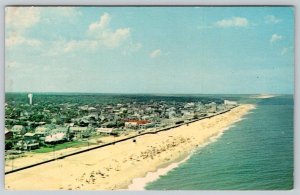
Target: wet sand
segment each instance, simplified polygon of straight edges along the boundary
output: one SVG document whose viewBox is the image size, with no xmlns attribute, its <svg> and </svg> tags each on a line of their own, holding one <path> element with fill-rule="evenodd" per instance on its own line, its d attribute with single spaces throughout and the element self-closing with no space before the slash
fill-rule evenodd
<svg viewBox="0 0 300 195">
<path fill-rule="evenodd" d="M 30 190 L 110 190 L 126 189 L 134 178 L 144 177 L 149 172 L 153 172 L 160 168 L 165 167 L 175 162 L 179 162 L 188 156 L 192 150 L 209 141 L 209 139 L 221 133 L 229 126 L 236 122 L 250 110 L 254 108 L 254 105 L 245 104 L 237 107 L 226 113 L 207 119 L 202 120 L 175 128 L 168 131 L 160 132 L 156 134 L 146 135 L 137 138 L 135 143 L 131 140 L 126 141 L 66 158 L 21 171 L 5 175 L 5 189 Z"/>
</svg>

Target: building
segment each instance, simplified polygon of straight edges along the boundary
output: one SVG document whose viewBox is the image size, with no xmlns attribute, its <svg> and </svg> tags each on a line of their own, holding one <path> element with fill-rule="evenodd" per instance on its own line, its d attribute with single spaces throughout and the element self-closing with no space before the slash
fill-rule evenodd
<svg viewBox="0 0 300 195">
<path fill-rule="evenodd" d="M 92 113 L 97 111 L 98 110 L 94 107 L 88 107 L 88 111 Z"/>
<path fill-rule="evenodd" d="M 5 130 L 5 140 L 8 140 L 13 138 L 13 132 L 9 131 L 6 127 Z"/>
<path fill-rule="evenodd" d="M 171 120 L 171 118 L 175 118 L 176 116 L 176 112 L 173 110 L 168 112 L 168 116 Z"/>
<path fill-rule="evenodd" d="M 193 102 L 189 102 L 191 103 L 186 103 L 184 106 L 184 108 L 189 109 L 195 107 L 195 103 Z"/>
<path fill-rule="evenodd" d="M 61 127 L 51 130 L 50 134 L 45 137 L 45 143 L 54 143 L 61 142 L 69 140 L 69 127 Z"/>
<path fill-rule="evenodd" d="M 146 120 L 128 120 L 126 121 L 125 122 L 125 128 L 131 129 L 132 127 L 132 129 L 145 128 L 149 128 L 150 126 L 154 126 L 153 125 L 150 121 Z"/>
<path fill-rule="evenodd" d="M 88 126 L 90 123 L 90 118 L 87 116 L 83 116 L 85 117 L 80 118 L 78 122 L 79 125 L 85 127 L 83 126 Z"/>
<path fill-rule="evenodd" d="M 140 124 L 139 127 L 140 129 L 144 129 L 151 128 L 155 127 L 155 124 L 150 122 L 148 123 Z"/>
<path fill-rule="evenodd" d="M 35 142 L 36 141 L 37 143 L 38 139 L 38 135 L 37 134 L 28 132 L 29 133 L 24 134 L 23 139 L 24 141 L 31 142 Z"/>
<path fill-rule="evenodd" d="M 85 138 L 90 136 L 91 132 L 91 128 L 89 127 L 84 127 L 72 126 L 74 127 L 70 127 L 70 134 L 73 134 L 71 135 L 77 138 Z"/>
<path fill-rule="evenodd" d="M 106 134 L 107 135 L 112 133 L 113 132 L 113 128 L 96 128 L 96 133 L 99 134 Z"/>
<path fill-rule="evenodd" d="M 208 114 L 209 113 L 213 113 L 217 112 L 217 104 L 215 102 L 211 102 L 211 103 L 205 105 L 207 109 Z"/>
<path fill-rule="evenodd" d="M 230 107 L 234 107 L 238 105 L 236 101 L 234 101 L 224 100 L 224 103 L 225 107 L 228 107 L 226 108 Z"/>
<path fill-rule="evenodd" d="M 21 140 L 16 144 L 17 148 L 18 148 L 22 150 L 30 150 L 39 148 L 39 143 L 35 140 L 29 140 L 31 141 L 25 140 L 27 141 L 23 140 Z"/>
<path fill-rule="evenodd" d="M 38 126 L 35 130 L 35 134 L 40 136 L 41 137 L 45 137 L 45 136 L 50 134 L 51 130 L 51 128 L 46 126 Z"/>
<path fill-rule="evenodd" d="M 182 117 L 182 119 L 186 120 L 191 119 L 193 119 L 195 115 L 194 113 L 190 112 L 185 112 Z"/>
<path fill-rule="evenodd" d="M 25 134 L 26 131 L 24 126 L 22 125 L 14 125 L 11 130 L 11 133 L 12 131 L 14 136 L 18 135 L 22 135 Z"/>
</svg>

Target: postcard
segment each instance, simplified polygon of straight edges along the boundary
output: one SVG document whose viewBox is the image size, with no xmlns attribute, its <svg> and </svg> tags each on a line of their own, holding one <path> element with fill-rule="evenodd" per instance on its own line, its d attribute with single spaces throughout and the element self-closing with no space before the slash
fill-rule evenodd
<svg viewBox="0 0 300 195">
<path fill-rule="evenodd" d="M 294 6 L 289 6 L 7 6 L 5 10 L 5 130 L 5 190 L 288 190 L 293 189 L 294 155 L 294 53 Z"/>
</svg>

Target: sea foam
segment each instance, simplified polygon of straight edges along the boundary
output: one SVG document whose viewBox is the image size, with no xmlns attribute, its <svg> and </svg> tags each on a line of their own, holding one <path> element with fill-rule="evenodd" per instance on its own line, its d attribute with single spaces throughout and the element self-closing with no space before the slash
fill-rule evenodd
<svg viewBox="0 0 300 195">
<path fill-rule="evenodd" d="M 241 117 L 234 121 L 233 120 L 233 124 L 228 126 L 220 130 L 220 131 L 217 135 L 210 137 L 208 141 L 200 145 L 194 150 L 185 158 L 182 160 L 178 162 L 173 163 L 163 168 L 159 168 L 157 171 L 153 172 L 148 172 L 145 177 L 135 178 L 133 179 L 131 184 L 129 185 L 127 189 L 122 189 L 125 190 L 130 190 L 134 191 L 139 190 L 145 190 L 145 188 L 147 184 L 157 180 L 158 179 L 162 176 L 165 175 L 172 170 L 176 168 L 180 165 L 187 161 L 192 155 L 201 151 L 201 149 L 208 145 L 217 141 L 224 133 L 226 131 L 234 127 L 235 127 L 234 123 L 247 119 L 246 117 Z M 248 113 L 246 115 L 250 113 L 248 111 Z"/>
<path fill-rule="evenodd" d="M 165 175 L 182 164 L 188 160 L 189 160 L 192 155 L 201 151 L 201 149 L 208 145 L 217 141 L 224 133 L 224 131 L 228 130 L 235 126 L 236 125 L 231 125 L 223 129 L 216 135 L 209 138 L 209 141 L 206 142 L 200 145 L 194 150 L 185 158 L 182 160 L 178 162 L 175 162 L 163 168 L 159 168 L 157 171 L 153 172 L 148 172 L 145 177 L 137 178 L 133 179 L 131 184 L 130 184 L 126 190 L 130 190 L 134 191 L 141 190 L 145 190 L 145 188 L 147 184 L 157 180 L 158 179 L 162 176 Z M 245 119 L 243 118 L 239 119 L 241 120 L 234 121 L 236 122 Z"/>
</svg>

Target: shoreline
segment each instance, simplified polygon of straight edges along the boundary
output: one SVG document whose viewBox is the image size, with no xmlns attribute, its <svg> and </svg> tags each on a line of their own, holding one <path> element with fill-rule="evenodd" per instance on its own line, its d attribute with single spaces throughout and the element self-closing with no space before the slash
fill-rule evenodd
<svg viewBox="0 0 300 195">
<path fill-rule="evenodd" d="M 116 143 L 124 141 L 138 137 L 148 134 L 155 134 L 164 131 L 168 131 L 181 126 L 209 118 L 225 113 L 230 111 L 231 109 L 220 112 L 207 116 L 189 121 L 182 124 L 177 124 L 170 126 L 158 129 L 151 131 L 144 132 L 140 134 L 132 134 L 128 136 L 121 136 L 117 138 L 106 138 L 111 141 L 104 141 L 105 138 L 100 139 L 101 142 L 105 142 L 102 144 L 96 144 L 93 146 L 85 146 L 72 148 L 72 147 L 60 150 L 57 151 L 58 155 L 50 152 L 46 153 L 35 153 L 29 152 L 22 157 L 13 160 L 9 160 L 5 159 L 5 174 L 8 174 L 23 170 L 44 164 L 55 161 L 55 160 L 64 158 L 93 150 L 115 144 Z M 52 156 L 53 157 L 49 157 L 49 155 Z"/>
<path fill-rule="evenodd" d="M 211 137 L 210 137 L 208 141 L 202 144 L 193 150 L 188 154 L 185 156 L 183 156 L 181 160 L 176 161 L 176 160 L 172 163 L 168 165 L 160 167 L 154 172 L 148 172 L 144 177 L 134 178 L 131 183 L 127 188 L 128 189 L 121 189 L 121 191 L 131 190 L 132 191 L 141 191 L 146 190 L 145 188 L 148 184 L 157 180 L 162 176 L 166 175 L 171 171 L 177 168 L 182 164 L 188 161 L 194 154 L 210 144 L 214 143 L 215 142 L 220 138 L 222 137 L 225 131 L 229 130 L 236 125 L 234 125 L 234 124 L 245 119 L 246 118 L 241 118 L 236 121 L 231 125 L 223 129 L 218 135 Z"/>
<path fill-rule="evenodd" d="M 21 171 L 5 175 L 5 189 L 32 190 L 56 190 L 60 189 L 65 190 L 115 190 L 126 189 L 132 182 L 136 178 L 142 178 L 150 172 L 155 172 L 164 166 L 167 167 L 172 164 L 177 165 L 179 159 L 185 159 L 196 148 L 208 142 L 212 138 L 221 134 L 233 124 L 239 120 L 252 109 L 255 105 L 243 104 L 226 113 L 178 127 L 168 131 L 158 132 L 157 134 L 145 135 L 138 137 L 136 144 L 130 140 L 126 141 L 100 149 L 94 150 L 59 160 Z M 34 182 L 35 186 L 30 185 Z"/>
<path fill-rule="evenodd" d="M 178 167 L 185 162 L 189 160 L 192 155 L 193 151 L 191 153 L 184 158 L 178 162 L 176 162 L 176 161 L 170 164 L 165 167 L 158 168 L 156 171 L 152 172 L 148 172 L 145 176 L 145 177 L 134 178 L 132 181 L 132 183 L 126 188 L 128 189 L 120 189 L 120 191 L 127 191 L 125 190 L 134 191 L 140 191 L 145 190 L 145 188 L 147 184 L 155 181 L 160 178 L 160 176 L 166 175 L 168 173 L 174 169 Z"/>
</svg>

